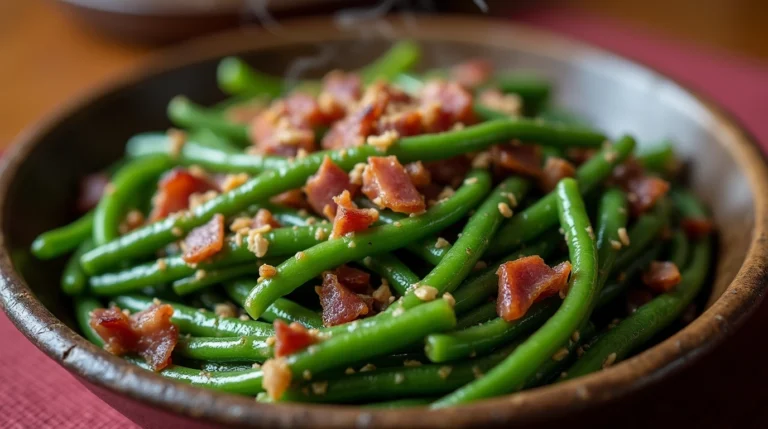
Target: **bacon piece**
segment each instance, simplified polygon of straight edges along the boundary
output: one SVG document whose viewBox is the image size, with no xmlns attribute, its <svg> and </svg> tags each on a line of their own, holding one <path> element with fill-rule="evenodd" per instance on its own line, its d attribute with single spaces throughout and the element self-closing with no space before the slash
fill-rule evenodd
<svg viewBox="0 0 768 429">
<path fill-rule="evenodd" d="M 376 130 L 376 125 L 378 120 L 381 116 L 387 104 L 386 97 L 381 96 L 348 115 L 347 117 L 334 123 L 328 132 L 324 137 L 322 143 L 323 148 L 328 149 L 340 149 L 360 146 L 365 143 L 365 138 L 373 134 Z"/>
<path fill-rule="evenodd" d="M 275 336 L 274 355 L 278 358 L 290 355 L 296 352 L 304 349 L 318 341 L 317 337 L 313 335 L 302 325 L 296 322 L 291 323 L 290 325 L 279 319 L 274 321 Z"/>
<path fill-rule="evenodd" d="M 598 152 L 597 149 L 589 148 L 569 148 L 566 152 L 567 158 L 573 163 L 577 166 L 579 166 L 594 156 Z"/>
<path fill-rule="evenodd" d="M 338 70 L 333 70 L 324 76 L 322 92 L 330 96 L 343 106 L 347 106 L 352 105 L 360 99 L 362 94 L 362 81 L 357 74 L 348 73 Z"/>
<path fill-rule="evenodd" d="M 397 112 L 384 115 L 379 121 L 378 126 L 379 133 L 383 133 L 390 130 L 397 131 L 398 135 L 402 137 L 417 135 L 423 133 L 422 114 L 417 110 L 404 110 L 406 111 Z"/>
<path fill-rule="evenodd" d="M 551 269 L 540 256 L 528 256 L 502 264 L 496 272 L 499 278 L 498 285 L 497 312 L 500 317 L 507 321 L 512 321 L 523 317 L 533 303 L 558 293 L 566 287 L 571 269 L 571 262 L 563 262 Z"/>
<path fill-rule="evenodd" d="M 657 201 L 663 197 L 668 192 L 670 187 L 669 183 L 662 179 L 657 177 L 647 175 L 641 165 L 634 159 L 630 159 L 615 168 L 613 174 L 613 180 L 621 186 L 628 194 L 629 203 L 631 211 L 636 216 L 646 212 L 654 207 Z"/>
<path fill-rule="evenodd" d="M 417 190 L 405 169 L 394 156 L 386 157 L 370 157 L 363 173 L 363 183 L 362 192 L 367 196 L 380 208 L 388 208 L 396 212 L 405 213 L 421 213 L 425 211 L 426 207 L 423 196 Z"/>
<path fill-rule="evenodd" d="M 336 213 L 333 223 L 333 229 L 330 238 L 337 238 L 352 232 L 363 231 L 378 220 L 379 214 L 376 209 L 360 209 L 351 201 L 351 197 L 349 191 L 345 190 L 338 196 L 332 199 L 337 204 Z"/>
<path fill-rule="evenodd" d="M 322 286 L 319 290 L 320 300 L 322 308 L 322 317 L 324 326 L 328 327 L 350 322 L 368 314 L 370 310 L 365 301 L 346 287 L 339 283 L 337 276 L 330 272 L 323 273 L 323 282 Z"/>
<path fill-rule="evenodd" d="M 682 279 L 681 274 L 678 268 L 674 263 L 666 261 L 652 261 L 646 271 L 643 273 L 642 278 L 643 283 L 655 292 L 662 293 L 667 292 L 674 288 Z"/>
<path fill-rule="evenodd" d="M 278 113 L 272 108 L 258 115 L 249 125 L 249 135 L 254 144 L 254 153 L 266 155 L 296 156 L 300 149 L 312 153 L 315 149 L 315 135 L 311 129 L 298 126 L 287 119 L 284 114 Z"/>
<path fill-rule="evenodd" d="M 97 309 L 92 312 L 89 324 L 105 342 L 105 350 L 116 355 L 122 355 L 128 353 L 138 353 L 156 372 L 171 364 L 171 354 L 178 340 L 178 328 L 169 321 L 174 311 L 170 305 L 164 304 L 162 305 L 153 305 L 148 308 L 129 317 L 116 307 L 108 309 Z"/>
<path fill-rule="evenodd" d="M 82 212 L 86 212 L 94 208 L 98 204 L 110 182 L 109 177 L 103 173 L 96 173 L 85 176 L 80 182 L 80 188 L 76 205 L 78 211 Z"/>
<path fill-rule="evenodd" d="M 451 68 L 450 72 L 452 80 L 457 82 L 467 88 L 472 89 L 481 85 L 486 82 L 490 78 L 493 71 L 493 67 L 491 63 L 486 60 L 479 58 L 474 58 L 456 65 Z"/>
<path fill-rule="evenodd" d="M 309 204 L 317 214 L 325 215 L 329 219 L 333 219 L 336 214 L 336 204 L 332 198 L 346 190 L 353 194 L 358 190 L 359 186 L 351 183 L 349 176 L 330 159 L 327 155 L 317 172 L 307 180 L 304 190 L 308 200 Z"/>
<path fill-rule="evenodd" d="M 351 267 L 347 265 L 341 265 L 333 271 L 337 277 L 338 281 L 353 292 L 362 294 L 371 292 L 370 287 L 370 274 L 362 270 Z"/>
<path fill-rule="evenodd" d="M 173 213 L 187 209 L 189 206 L 189 196 L 196 193 L 204 193 L 211 190 L 218 190 L 217 185 L 206 178 L 193 174 L 189 170 L 182 168 L 176 168 L 163 175 L 158 184 L 158 189 L 153 198 L 153 208 L 150 214 L 150 221 L 156 221 L 164 218 Z"/>
<path fill-rule="evenodd" d="M 491 150 L 493 162 L 498 169 L 508 172 L 537 178 L 542 175 L 542 154 L 541 147 L 536 145 L 518 144 L 513 143 L 511 144 L 493 146 Z"/>
<path fill-rule="evenodd" d="M 426 186 L 432 183 L 431 173 L 424 165 L 421 161 L 417 161 L 410 163 L 406 164 L 404 167 L 411 181 L 416 188 L 421 188 Z"/>
<path fill-rule="evenodd" d="M 191 264 L 201 262 L 206 260 L 217 253 L 222 249 L 224 242 L 224 216 L 220 214 L 216 214 L 210 221 L 205 224 L 191 230 L 184 240 L 184 252 L 182 257 L 184 261 Z"/>
<path fill-rule="evenodd" d="M 690 218 L 685 218 L 681 220 L 681 226 L 687 236 L 692 239 L 697 239 L 709 235 L 715 227 L 710 219 Z"/>
<path fill-rule="evenodd" d="M 278 228 L 282 225 L 275 219 L 270 211 L 262 208 L 258 210 L 252 221 L 251 226 L 253 228 L 258 228 L 263 227 L 268 225 L 273 228 Z"/>
<path fill-rule="evenodd" d="M 271 203 L 297 209 L 305 209 L 310 208 L 304 193 L 299 187 L 276 195 L 269 199 Z"/>
<path fill-rule="evenodd" d="M 573 164 L 562 158 L 554 157 L 548 157 L 545 163 L 543 171 L 539 181 L 540 188 L 546 192 L 552 191 L 560 180 L 567 177 L 575 177 L 576 169 Z"/>
<path fill-rule="evenodd" d="M 286 113 L 291 124 L 298 128 L 310 130 L 321 125 L 326 125 L 328 122 L 314 97 L 300 92 L 294 92 L 284 99 Z"/>
<path fill-rule="evenodd" d="M 422 113 L 424 129 L 428 132 L 439 132 L 449 130 L 457 123 L 468 124 L 475 122 L 472 94 L 456 82 L 432 81 L 427 83 L 422 90 L 420 102 Z"/>
<path fill-rule="evenodd" d="M 429 170 L 433 182 L 439 185 L 444 186 L 458 187 L 462 182 L 467 173 L 471 167 L 471 161 L 465 156 L 459 156 L 439 161 L 428 162 L 423 165 Z"/>
</svg>

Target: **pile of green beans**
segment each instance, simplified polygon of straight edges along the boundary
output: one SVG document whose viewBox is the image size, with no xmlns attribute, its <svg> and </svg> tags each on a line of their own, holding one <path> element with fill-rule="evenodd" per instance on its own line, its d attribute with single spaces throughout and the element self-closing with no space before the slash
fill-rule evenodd
<svg viewBox="0 0 768 429">
<path fill-rule="evenodd" d="M 318 80 L 289 81 L 258 71 L 238 57 L 222 59 L 216 73 L 220 89 L 233 97 L 209 108 L 180 95 L 168 101 L 168 119 L 185 133 L 143 132 L 128 139 L 125 162 L 110 170 L 110 185 L 96 206 L 70 224 L 41 234 L 31 245 L 31 253 L 42 261 L 68 256 L 61 277 L 61 290 L 74 300 L 75 318 L 84 337 L 101 347 L 105 340 L 90 326 L 93 311 L 110 305 L 134 314 L 164 303 L 174 308 L 170 320 L 181 334 L 172 352 L 173 363 L 158 372 L 161 376 L 205 388 L 252 396 L 263 402 L 313 402 L 351 404 L 390 409 L 423 406 L 441 409 L 597 372 L 633 356 L 665 332 L 692 304 L 707 282 L 713 253 L 712 234 L 690 237 L 682 226 L 688 220 L 708 221 L 704 206 L 680 184 L 680 162 L 670 141 L 638 150 L 631 135 L 612 139 L 568 112 L 549 105 L 553 87 L 545 78 L 514 72 L 492 74 L 484 84 L 465 90 L 473 96 L 492 88 L 524 103 L 518 117 L 475 101 L 470 106 L 478 120 L 443 132 L 399 137 L 385 150 L 369 144 L 344 149 L 322 150 L 296 157 L 253 154 L 248 124 L 232 122 L 226 109 L 271 103 L 296 90 L 319 98 L 324 84 Z M 473 162 L 446 198 L 430 201 L 424 213 L 409 215 L 379 208 L 374 201 L 358 194 L 357 207 L 378 209 L 379 219 L 365 230 L 330 239 L 333 224 L 318 214 L 269 202 L 277 194 L 303 187 L 327 157 L 347 173 L 374 156 L 395 156 L 401 164 L 478 157 L 509 141 L 539 145 L 543 158 L 566 158 L 574 148 L 592 153 L 553 189 L 544 190 L 537 177 L 505 174 L 498 168 Z M 508 321 L 498 315 L 499 266 L 526 256 L 540 256 L 549 265 L 568 260 L 572 268 L 568 285 L 559 295 L 542 296 L 518 320 Z M 196 167 L 210 174 L 243 175 L 241 184 L 190 209 L 126 232 L 124 223 L 130 210 L 148 217 L 159 178 L 172 169 Z M 345 264 L 369 273 L 371 280 L 365 300 L 386 292 L 363 319 L 327 327 L 317 289 L 325 273 Z M 226 232 L 235 218 L 253 216 L 265 208 L 280 225 L 258 231 L 269 246 L 257 257 L 242 233 L 227 232 L 221 249 L 200 263 L 187 263 L 182 245 L 187 234 L 218 215 L 224 215 Z M 417 98 L 428 78 L 451 78 L 443 68 L 418 75 L 411 71 L 422 55 L 418 45 L 403 41 L 357 73 L 364 87 L 385 80 Z M 634 215 L 629 208 L 636 197 L 613 176 L 617 166 L 631 162 L 672 183 L 672 190 L 645 213 Z M 673 262 L 683 275 L 680 284 L 631 311 L 626 303 L 631 290 L 644 287 L 641 276 L 657 259 Z M 316 341 L 284 357 L 276 346 L 279 321 L 301 324 Z M 286 390 L 275 396 L 270 382 L 276 364 L 288 380 Z M 131 353 L 125 359 L 151 371 L 150 365 Z"/>
</svg>

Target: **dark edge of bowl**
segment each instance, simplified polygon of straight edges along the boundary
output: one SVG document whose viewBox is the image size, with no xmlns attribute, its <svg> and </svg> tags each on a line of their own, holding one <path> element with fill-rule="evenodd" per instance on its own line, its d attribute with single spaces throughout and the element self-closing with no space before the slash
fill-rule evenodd
<svg viewBox="0 0 768 429">
<path fill-rule="evenodd" d="M 13 268 L 4 236 L 0 233 L 0 304 L 17 328 L 39 348 L 71 372 L 102 388 L 123 394 L 146 404 L 213 422 L 272 427 L 304 426 L 321 427 L 377 426 L 384 427 L 469 427 L 485 424 L 502 424 L 514 418 L 515 424 L 552 418 L 613 400 L 649 384 L 687 365 L 716 346 L 757 308 L 768 284 L 768 199 L 755 192 L 755 229 L 744 263 L 734 279 L 720 298 L 691 324 L 656 346 L 601 372 L 567 382 L 432 413 L 423 410 L 381 411 L 338 406 L 295 404 L 268 405 L 255 403 L 252 399 L 203 389 L 172 381 L 138 368 L 97 348 L 55 318 L 35 297 Z M 42 136 L 60 121 L 109 92 L 156 73 L 245 49 L 294 43 L 301 40 L 287 37 L 279 42 L 244 40 L 240 33 L 259 34 L 260 30 L 247 29 L 229 32 L 189 43 L 156 56 L 154 61 L 80 97 L 72 100 L 18 137 L 0 165 L 0 201 L 5 205 L 7 192 L 19 166 Z M 617 61 L 627 61 L 614 54 L 535 29 L 502 21 L 453 17 L 421 18 L 416 37 L 495 44 L 490 41 L 472 39 L 472 29 L 514 30 L 528 37 L 571 46 Z M 755 185 L 768 183 L 765 158 L 752 137 L 719 107 L 663 74 L 654 72 L 693 96 L 714 116 L 719 126 L 736 136 L 729 149 L 743 168 L 754 191 Z M 300 35 L 323 29 L 325 40 L 349 38 L 323 20 L 309 19 L 286 23 Z M 449 37 L 438 27 L 462 28 L 458 36 Z M 220 41 L 234 42 L 222 50 Z M 650 70 L 647 66 L 632 63 L 641 69 Z M 0 206 L 0 218 L 7 208 Z"/>
</svg>

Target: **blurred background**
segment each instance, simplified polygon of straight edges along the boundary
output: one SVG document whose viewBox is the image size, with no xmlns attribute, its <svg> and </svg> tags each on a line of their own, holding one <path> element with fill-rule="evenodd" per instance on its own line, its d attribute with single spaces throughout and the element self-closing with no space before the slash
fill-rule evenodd
<svg viewBox="0 0 768 429">
<path fill-rule="evenodd" d="M 0 1 L 0 134 L 0 148 L 5 146 L 26 126 L 78 92 L 105 81 L 129 67 L 139 64 L 161 48 L 191 37 L 249 23 L 268 25 L 289 17 L 328 14 L 381 14 L 404 11 L 477 14 L 523 21 L 540 21 L 554 14 L 562 20 L 571 16 L 599 18 L 618 27 L 687 44 L 694 48 L 727 54 L 726 58 L 732 56 L 758 63 L 768 63 L 768 0 L 654 0 L 638 1 L 594 0 L 452 0 L 357 0 L 32 0 Z"/>
</svg>

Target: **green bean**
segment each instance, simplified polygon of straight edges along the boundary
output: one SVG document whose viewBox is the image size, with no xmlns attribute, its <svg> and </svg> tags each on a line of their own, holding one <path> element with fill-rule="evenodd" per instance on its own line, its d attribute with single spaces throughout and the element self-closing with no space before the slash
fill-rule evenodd
<svg viewBox="0 0 768 429">
<path fill-rule="evenodd" d="M 202 129 L 194 131 L 193 136 L 196 143 L 203 146 L 223 152 L 232 154 L 241 152 L 243 149 L 235 145 L 228 139 L 209 129 Z"/>
<path fill-rule="evenodd" d="M 433 403 L 432 407 L 437 408 L 474 401 L 491 396 L 502 394 L 518 388 L 534 375 L 540 366 L 554 355 L 557 350 L 573 333 L 589 315 L 595 295 L 597 279 L 597 262 L 595 244 L 589 233 L 590 223 L 579 192 L 579 185 L 575 180 L 567 178 L 560 181 L 555 190 L 556 199 L 561 226 L 565 231 L 569 247 L 570 258 L 573 266 L 568 294 L 557 312 L 537 331 L 521 344 L 502 362 L 481 378 L 461 388 Z"/>
<path fill-rule="evenodd" d="M 46 232 L 39 235 L 33 242 L 31 246 L 31 251 L 33 255 L 39 259 L 52 259 L 70 252 L 75 249 L 87 238 L 91 237 L 93 229 L 93 210 L 75 221 L 69 224 Z"/>
<path fill-rule="evenodd" d="M 587 127 L 591 127 L 593 125 L 583 117 L 578 116 L 573 112 L 555 107 L 549 107 L 539 114 L 539 117 L 548 122 L 561 123 L 569 125 L 579 125 Z"/>
<path fill-rule="evenodd" d="M 634 261 L 640 258 L 653 241 L 657 240 L 666 223 L 659 211 L 652 213 L 641 215 L 630 229 L 629 234 L 629 245 L 623 248 L 616 262 L 616 268 L 620 270 L 627 266 Z"/>
<path fill-rule="evenodd" d="M 498 291 L 498 279 L 496 272 L 499 266 L 506 262 L 518 259 L 525 256 L 538 255 L 545 259 L 552 254 L 562 240 L 562 236 L 557 233 L 557 231 L 553 231 L 545 234 L 535 243 L 500 260 L 489 265 L 489 267 L 478 274 L 470 278 L 457 288 L 453 295 L 456 303 L 454 308 L 457 314 L 463 314 L 485 301 L 492 295 Z"/>
<path fill-rule="evenodd" d="M 443 395 L 463 386 L 480 376 L 502 361 L 511 352 L 511 347 L 492 355 L 474 360 L 461 361 L 451 365 L 431 364 L 427 365 L 378 369 L 374 371 L 341 376 L 318 382 L 300 385 L 290 388 L 283 396 L 283 401 L 305 402 L 356 403 L 372 401 L 379 401 L 413 397 Z M 318 384 L 323 386 L 322 394 L 316 393 L 311 387 Z"/>
<path fill-rule="evenodd" d="M 637 157 L 639 162 L 646 169 L 661 174 L 666 174 L 674 170 L 677 166 L 679 162 L 676 156 L 673 143 L 669 141 L 664 141 L 650 147 L 640 149 Z"/>
<path fill-rule="evenodd" d="M 361 362 L 376 356 L 389 354 L 421 340 L 425 335 L 450 329 L 455 326 L 456 320 L 452 308 L 447 301 L 439 299 L 406 311 L 396 317 L 377 318 L 376 323 L 349 329 L 344 335 L 333 336 L 298 353 L 287 356 L 285 362 L 295 379 L 301 379 L 306 374 L 318 374 L 329 369 L 346 367 L 351 364 Z"/>
<path fill-rule="evenodd" d="M 407 244 L 404 248 L 413 254 L 419 257 L 426 262 L 436 266 L 451 247 L 451 243 L 444 243 L 438 248 L 437 243 L 438 237 L 431 235 Z M 392 224 L 408 217 L 403 214 L 394 212 L 387 210 L 381 210 L 379 213 L 379 223 Z M 362 199 L 358 205 L 369 208 L 378 208 L 374 203 L 367 199 Z"/>
<path fill-rule="evenodd" d="M 360 70 L 361 79 L 366 83 L 371 83 L 378 79 L 391 80 L 401 73 L 405 72 L 414 66 L 420 60 L 421 54 L 421 49 L 416 43 L 409 41 L 402 41 L 395 44 L 386 52 L 376 60 Z"/>
<path fill-rule="evenodd" d="M 234 371 L 208 372 L 177 365 L 171 365 L 156 373 L 163 377 L 196 386 L 231 393 L 246 395 L 255 395 L 263 391 L 262 384 L 263 375 L 261 369 L 254 369 Z M 144 369 L 151 371 L 151 368 L 142 359 L 132 356 L 125 356 L 126 360 Z"/>
<path fill-rule="evenodd" d="M 707 236 L 694 244 L 690 263 L 683 273 L 681 282 L 670 292 L 658 296 L 638 309 L 612 329 L 606 332 L 568 371 L 567 379 L 575 378 L 599 370 L 623 359 L 677 319 L 700 291 L 708 272 L 711 253 L 711 239 Z"/>
<path fill-rule="evenodd" d="M 81 295 L 74 298 L 75 314 L 77 323 L 81 332 L 85 338 L 94 344 L 100 347 L 104 346 L 104 341 L 102 339 L 93 329 L 90 325 L 91 313 L 95 310 L 104 307 L 97 299 L 90 297 Z"/>
<path fill-rule="evenodd" d="M 228 302 L 227 298 L 216 290 L 212 290 L 208 290 L 202 291 L 194 295 L 193 302 L 199 302 L 202 307 L 211 310 L 215 310 L 218 305 L 227 303 Z M 191 304 L 189 305 L 196 306 Z"/>
<path fill-rule="evenodd" d="M 515 93 L 521 97 L 525 111 L 529 113 L 534 113 L 540 110 L 548 102 L 552 88 L 551 83 L 533 74 L 525 74 L 518 72 L 497 74 L 493 79 L 491 85 L 497 87 L 504 93 Z"/>
<path fill-rule="evenodd" d="M 578 330 L 578 334 L 566 341 L 556 354 L 556 358 L 550 359 L 543 363 L 532 377 L 531 376 L 522 388 L 527 389 L 539 386 L 549 382 L 559 376 L 564 377 L 564 371 L 575 359 L 579 347 L 581 347 L 594 337 L 595 327 L 591 322 L 587 322 Z"/>
<path fill-rule="evenodd" d="M 111 184 L 112 191 L 105 192 L 94 211 L 93 226 L 93 240 L 97 246 L 102 245 L 120 236 L 118 229 L 126 210 L 127 203 L 130 198 L 158 177 L 163 172 L 173 166 L 169 157 L 161 155 L 156 155 L 137 159 L 125 165 L 112 177 Z"/>
<path fill-rule="evenodd" d="M 501 224 L 507 211 L 511 212 L 509 206 L 510 194 L 519 195 L 524 194 L 530 184 L 526 180 L 514 177 L 506 180 L 496 187 L 471 217 L 465 226 L 459 238 L 454 245 L 428 275 L 423 278 L 419 284 L 433 287 L 437 289 L 439 294 L 452 291 L 462 282 L 475 266 L 478 261 L 488 247 L 490 240 Z M 399 305 L 390 306 L 395 309 L 400 306 L 407 308 L 420 304 L 421 301 L 413 292 L 414 288 L 410 292 L 403 296 Z"/>
<path fill-rule="evenodd" d="M 457 320 L 456 330 L 459 331 L 487 322 L 497 317 L 496 301 L 494 300 L 475 308 L 467 313 Z"/>
<path fill-rule="evenodd" d="M 189 136 L 177 155 L 170 138 L 165 133 L 151 132 L 138 134 L 130 138 L 126 145 L 126 154 L 132 158 L 161 154 L 173 156 L 174 160 L 182 165 L 198 165 L 209 171 L 228 173 L 245 173 L 253 175 L 261 173 L 266 170 L 284 168 L 289 164 L 286 158 L 278 156 L 263 156 L 240 153 L 233 153 L 210 144 L 211 137 L 207 137 L 199 131 Z"/>
<path fill-rule="evenodd" d="M 270 322 L 280 319 L 287 322 L 297 322 L 308 328 L 322 328 L 323 324 L 322 319 L 318 313 L 285 298 L 279 298 L 262 314 L 261 318 Z M 243 278 L 224 283 L 224 287 L 228 294 L 238 305 L 242 306 L 251 290 L 256 284 L 258 280 L 251 278 Z"/>
<path fill-rule="evenodd" d="M 185 233 L 193 228 L 203 224 L 216 214 L 232 215 L 275 194 L 302 186 L 310 175 L 315 174 L 326 154 L 343 169 L 350 170 L 358 163 L 365 162 L 368 157 L 382 154 L 373 146 L 366 145 L 341 151 L 318 152 L 297 160 L 285 167 L 266 171 L 237 188 L 221 195 L 194 209 L 188 215 L 171 217 L 135 230 L 109 243 L 98 247 L 82 256 L 83 269 L 92 274 L 102 272 L 114 266 L 121 261 L 147 255 L 166 244 L 179 238 L 173 231 Z M 572 129 L 561 126 L 552 126 L 521 118 L 488 122 L 450 132 L 401 138 L 387 153 L 405 163 L 417 160 L 429 161 L 449 158 L 463 153 L 481 150 L 495 143 L 517 139 L 536 142 L 543 145 L 574 146 L 597 146 L 605 140 L 603 135 L 589 131 Z M 620 153 L 621 144 L 617 144 L 616 149 Z"/>
<path fill-rule="evenodd" d="M 312 216 L 305 212 L 273 204 L 266 203 L 256 206 L 249 211 L 255 215 L 260 208 L 268 210 L 273 216 L 283 227 L 294 226 L 302 227 L 303 226 L 312 226 L 306 222 L 310 219 L 316 219 L 312 222 L 317 222 L 317 218 Z"/>
<path fill-rule="evenodd" d="M 687 262 L 690 251 L 689 241 L 683 230 L 676 230 L 673 234 L 670 248 L 669 261 L 673 263 L 678 267 L 683 267 Z"/>
<path fill-rule="evenodd" d="M 551 298 L 535 304 L 528 310 L 524 317 L 512 322 L 508 322 L 499 317 L 482 324 L 461 330 L 440 334 L 429 335 L 425 341 L 425 349 L 427 356 L 432 362 L 439 363 L 458 360 L 470 357 L 487 355 L 491 351 L 520 337 L 534 331 L 553 315 L 560 305 L 560 300 L 556 298 Z"/>
<path fill-rule="evenodd" d="M 274 330 L 271 324 L 252 320 L 241 320 L 237 318 L 223 318 L 210 311 L 200 310 L 177 303 L 161 301 L 170 305 L 175 309 L 170 321 L 179 327 L 180 332 L 190 334 L 194 336 L 211 337 L 260 336 L 264 337 L 274 335 Z M 127 309 L 132 312 L 136 312 L 144 310 L 153 304 L 153 298 L 135 295 L 125 295 L 112 298 L 116 305 L 122 309 Z"/>
<path fill-rule="evenodd" d="M 326 241 L 304 250 L 300 258 L 293 257 L 279 265 L 275 276 L 260 283 L 252 290 L 244 305 L 245 309 L 253 318 L 258 318 L 270 304 L 278 298 L 287 294 L 325 270 L 372 255 L 397 249 L 410 240 L 414 240 L 439 231 L 458 220 L 487 194 L 490 184 L 490 175 L 484 170 L 475 170 L 469 174 L 463 185 L 452 198 L 435 205 L 420 216 L 405 218 L 398 224 L 378 226 L 350 236 L 345 236 Z"/>
<path fill-rule="evenodd" d="M 68 261 L 62 273 L 61 282 L 62 291 L 66 294 L 71 296 L 83 293 L 88 283 L 88 276 L 82 269 L 80 265 L 80 256 L 94 247 L 91 239 L 88 238 L 82 242 L 75 252 Z"/>
<path fill-rule="evenodd" d="M 629 288 L 633 283 L 637 274 L 643 270 L 649 265 L 651 261 L 658 259 L 664 243 L 658 242 L 650 246 L 635 260 L 630 263 L 622 272 L 619 279 L 614 282 L 609 283 L 603 287 L 597 301 L 596 308 L 602 308 L 617 298 Z"/>
<path fill-rule="evenodd" d="M 181 256 L 168 257 L 153 262 L 137 265 L 125 270 L 98 275 L 90 278 L 91 291 L 98 295 L 114 295 L 132 292 L 147 286 L 174 281 L 195 275 L 199 270 L 218 269 L 252 261 L 257 270 L 258 266 L 257 256 L 249 249 L 247 238 L 241 238 L 240 243 L 236 240 L 226 240 L 224 249 L 209 261 L 195 266 L 186 263 Z M 330 225 L 315 225 L 293 228 L 277 228 L 263 234 L 263 238 L 269 242 L 267 254 L 269 260 L 264 262 L 274 263 L 281 261 L 283 257 L 294 254 L 318 243 L 322 242 L 316 234 L 316 230 L 324 230 L 326 237 L 330 232 Z M 194 282 L 188 291 L 196 290 Z M 186 286 L 182 290 L 187 291 Z"/>
<path fill-rule="evenodd" d="M 283 80 L 277 77 L 258 72 L 252 68 L 240 58 L 234 57 L 226 57 L 220 61 L 217 70 L 217 80 L 219 87 L 223 92 L 234 95 L 242 94 L 250 96 L 264 96 L 272 98 L 278 97 L 284 92 L 285 86 Z"/>
<path fill-rule="evenodd" d="M 172 286 L 175 293 L 181 296 L 189 294 L 209 286 L 215 285 L 232 279 L 247 275 L 259 274 L 260 264 L 247 263 L 244 264 L 207 271 L 203 271 L 205 274 L 201 276 L 195 275 L 187 277 L 174 281 Z"/>
<path fill-rule="evenodd" d="M 194 361 L 183 360 L 180 364 L 187 366 L 193 366 L 194 368 L 198 368 L 202 371 L 213 372 L 244 371 L 253 369 L 253 363 L 237 362 L 206 362 L 208 361 L 198 362 L 194 365 L 188 365 Z"/>
<path fill-rule="evenodd" d="M 400 399 L 389 401 L 379 402 L 363 405 L 368 408 L 387 409 L 401 409 L 405 408 L 414 407 L 425 406 L 432 402 L 436 398 L 430 397 L 424 398 L 412 398 Z"/>
<path fill-rule="evenodd" d="M 175 97 L 169 102 L 167 110 L 168 117 L 176 126 L 193 129 L 208 129 L 228 138 L 235 142 L 239 142 L 245 144 L 249 144 L 249 137 L 247 128 L 245 125 L 232 122 L 226 119 L 220 112 L 216 112 L 194 103 L 185 96 L 180 95 Z"/>
<path fill-rule="evenodd" d="M 703 207 L 696 197 L 692 193 L 674 188 L 671 193 L 671 197 L 676 207 L 680 212 L 683 219 L 690 219 L 707 220 L 708 217 Z"/>
<path fill-rule="evenodd" d="M 240 361 L 263 362 L 273 356 L 273 348 L 268 345 L 266 337 L 243 336 L 241 337 L 226 337 L 222 338 L 212 337 L 201 337 L 187 338 L 181 337 L 174 348 L 173 353 L 184 358 L 197 360 L 223 362 L 230 361 Z"/>
<path fill-rule="evenodd" d="M 363 258 L 362 263 L 365 267 L 379 275 L 388 282 L 391 287 L 400 295 L 404 295 L 409 287 L 419 281 L 418 276 L 405 264 L 392 254 L 384 253 Z"/>
<path fill-rule="evenodd" d="M 626 194 L 622 191 L 618 189 L 609 189 L 603 195 L 599 203 L 596 236 L 596 244 L 598 252 L 598 271 L 597 294 L 599 295 L 612 270 L 617 258 L 619 251 L 616 245 L 621 243 L 621 238 L 620 229 L 625 228 L 627 224 L 628 203 Z"/>
<path fill-rule="evenodd" d="M 499 231 L 496 238 L 489 249 L 489 254 L 493 256 L 508 252 L 523 243 L 527 242 L 548 229 L 556 225 L 557 221 L 555 196 L 554 192 L 545 196 L 527 208 L 510 219 Z M 632 151 L 636 142 L 628 135 L 618 140 L 612 147 L 603 149 L 577 169 L 576 176 L 583 196 L 610 175 L 614 166 L 623 161 Z"/>
</svg>

